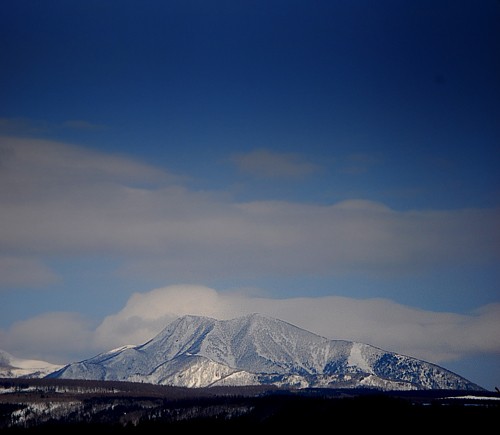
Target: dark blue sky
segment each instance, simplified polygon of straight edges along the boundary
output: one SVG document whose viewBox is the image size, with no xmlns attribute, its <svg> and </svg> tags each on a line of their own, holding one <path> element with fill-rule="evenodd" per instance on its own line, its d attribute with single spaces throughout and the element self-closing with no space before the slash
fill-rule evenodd
<svg viewBox="0 0 500 435">
<path fill-rule="evenodd" d="M 454 361 L 484 363 L 468 371 L 492 384 L 500 345 L 490 332 L 498 327 L 499 281 L 500 119 L 500 2 L 496 0 L 162 1 L 127 1 L 5 0 L 0 15 L 0 325 L 0 346 L 30 357 L 46 357 L 30 334 L 28 325 L 48 325 L 62 311 L 72 326 L 100 322 L 133 299 L 132 294 L 175 284 L 203 284 L 230 295 L 233 291 L 279 298 L 339 296 L 359 301 L 385 300 L 422 310 L 409 329 L 420 330 L 421 323 L 458 325 L 484 323 L 484 330 L 477 328 Z M 416 349 L 440 349 L 435 329 L 426 343 L 401 340 Z M 104 348 L 73 349 L 70 340 L 67 355 L 82 357 Z M 57 341 L 44 344 L 62 359 Z M 435 361 L 451 361 L 456 348 Z"/>
<path fill-rule="evenodd" d="M 498 198 L 498 156 L 500 83 L 500 7 L 497 1 L 422 1 L 318 1 L 208 2 L 200 1 L 40 2 L 20 1 L 6 3 L 1 20 L 2 60 L 1 117 L 29 119 L 37 134 L 111 151 L 127 152 L 150 162 L 160 162 L 174 171 L 197 174 L 205 187 L 228 187 L 228 167 L 223 165 L 228 154 L 258 148 L 298 152 L 325 168 L 302 187 L 303 195 L 327 203 L 354 196 L 382 200 L 395 207 L 455 207 L 497 204 Z M 294 197 L 297 187 L 288 192 L 286 186 L 256 187 L 238 190 L 244 199 L 262 195 Z M 65 123 L 79 119 L 97 127 L 77 130 Z"/>
</svg>

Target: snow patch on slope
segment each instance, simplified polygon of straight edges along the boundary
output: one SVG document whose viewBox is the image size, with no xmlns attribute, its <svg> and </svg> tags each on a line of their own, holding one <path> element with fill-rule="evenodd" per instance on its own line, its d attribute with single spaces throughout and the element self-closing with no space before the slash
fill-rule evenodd
<svg viewBox="0 0 500 435">
<path fill-rule="evenodd" d="M 371 366 L 365 357 L 364 352 L 366 345 L 359 343 L 353 342 L 350 353 L 348 359 L 347 363 L 349 366 L 353 366 L 358 368 L 365 372 L 370 374 L 374 374 L 373 370 Z"/>
</svg>

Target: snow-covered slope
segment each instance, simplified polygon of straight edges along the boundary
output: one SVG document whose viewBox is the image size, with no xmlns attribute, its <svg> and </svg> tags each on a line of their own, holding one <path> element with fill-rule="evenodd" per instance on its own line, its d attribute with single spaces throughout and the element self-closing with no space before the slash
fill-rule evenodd
<svg viewBox="0 0 500 435">
<path fill-rule="evenodd" d="M 51 377 L 83 379 L 136 381 L 178 386 L 199 387 L 219 385 L 244 385 L 271 384 L 288 387 L 321 387 L 344 388 L 370 387 L 388 390 L 431 389 L 458 389 L 481 390 L 482 388 L 443 368 L 417 359 L 385 351 L 366 344 L 340 340 L 329 340 L 280 320 L 254 314 L 234 319 L 221 321 L 210 318 L 195 316 L 184 316 L 169 324 L 160 334 L 141 346 L 126 346 L 68 366 L 50 375 Z"/>
<path fill-rule="evenodd" d="M 41 378 L 63 367 L 64 366 L 52 364 L 44 361 L 22 359 L 16 358 L 10 354 L 0 349 L 0 377 L 11 378 Z"/>
</svg>

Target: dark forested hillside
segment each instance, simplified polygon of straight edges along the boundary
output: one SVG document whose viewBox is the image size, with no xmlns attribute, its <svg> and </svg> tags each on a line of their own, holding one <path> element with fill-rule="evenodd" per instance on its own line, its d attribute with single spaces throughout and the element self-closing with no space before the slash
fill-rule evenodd
<svg viewBox="0 0 500 435">
<path fill-rule="evenodd" d="M 493 427 L 497 424 L 500 416 L 500 397 L 492 392 L 474 396 L 470 391 L 384 392 L 372 390 L 282 390 L 277 388 L 245 387 L 189 389 L 130 383 L 41 379 L 32 380 L 0 379 L 0 430 L 4 433 L 32 432 L 67 433 L 68 429 L 106 429 L 107 433 L 117 431 L 126 433 L 149 429 L 168 429 L 169 433 L 197 428 L 235 429 L 270 428 L 311 430 L 316 427 L 351 427 L 354 431 L 382 426 L 388 431 L 441 429 L 446 430 L 472 428 L 476 431 Z"/>
</svg>

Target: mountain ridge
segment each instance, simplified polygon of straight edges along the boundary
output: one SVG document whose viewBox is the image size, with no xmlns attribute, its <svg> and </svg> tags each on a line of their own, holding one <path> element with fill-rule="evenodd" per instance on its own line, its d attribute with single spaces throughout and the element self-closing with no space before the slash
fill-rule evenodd
<svg viewBox="0 0 500 435">
<path fill-rule="evenodd" d="M 49 375 L 55 378 L 136 381 L 164 385 L 198 387 L 225 385 L 272 385 L 295 388 L 352 388 L 367 387 L 386 390 L 452 389 L 479 390 L 483 388 L 454 373 L 435 364 L 381 349 L 368 344 L 342 340 L 331 340 L 281 320 L 255 313 L 227 320 L 217 320 L 211 317 L 188 315 L 177 318 L 150 340 L 139 346 L 125 346 L 67 366 Z"/>
<path fill-rule="evenodd" d="M 55 371 L 64 367 L 64 365 L 59 365 L 39 360 L 17 358 L 6 351 L 0 350 L 0 377 L 13 378 L 41 378 Z"/>
</svg>

